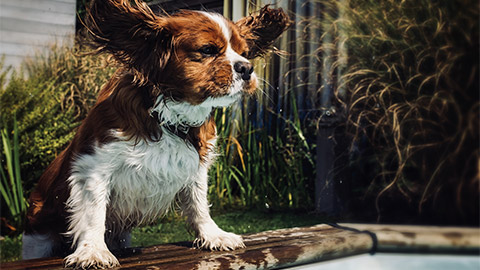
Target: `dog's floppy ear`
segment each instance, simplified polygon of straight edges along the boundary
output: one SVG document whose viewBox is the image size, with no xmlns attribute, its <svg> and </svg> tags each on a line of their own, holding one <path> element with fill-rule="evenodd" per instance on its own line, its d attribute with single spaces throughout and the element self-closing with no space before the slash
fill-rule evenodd
<svg viewBox="0 0 480 270">
<path fill-rule="evenodd" d="M 93 46 L 96 46 L 99 51 L 105 51 L 110 53 L 119 61 L 127 66 L 136 70 L 142 78 L 142 80 L 147 80 L 165 66 L 171 54 L 171 36 L 165 28 L 167 18 L 155 15 L 149 7 L 144 3 L 138 0 L 94 0 L 87 12 L 86 25 Z"/>
<path fill-rule="evenodd" d="M 288 16 L 281 8 L 277 9 L 272 9 L 267 5 L 261 9 L 258 14 L 251 15 L 243 18 L 236 22 L 236 25 L 240 28 L 240 33 L 247 41 L 249 47 L 249 51 L 247 54 L 247 58 L 251 59 L 264 54 L 270 49 L 273 43 L 288 27 L 290 23 Z"/>
</svg>

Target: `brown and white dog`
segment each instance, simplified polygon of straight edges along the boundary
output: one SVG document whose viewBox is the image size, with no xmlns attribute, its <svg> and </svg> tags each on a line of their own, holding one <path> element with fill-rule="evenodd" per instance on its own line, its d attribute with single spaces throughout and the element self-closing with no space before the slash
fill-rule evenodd
<svg viewBox="0 0 480 270">
<path fill-rule="evenodd" d="M 63 250 L 70 250 L 65 260 L 67 266 L 88 267 L 110 267 L 118 265 L 118 261 L 109 250 L 126 247 L 129 243 L 129 232 L 133 226 L 153 222 L 166 211 L 176 199 L 197 237 L 195 242 L 200 248 L 225 250 L 244 247 L 241 236 L 222 231 L 210 217 L 207 199 L 207 171 L 213 160 L 216 137 L 216 127 L 211 115 L 213 108 L 231 105 L 244 93 L 253 93 L 257 86 L 257 79 L 249 60 L 267 51 L 273 42 L 290 24 L 287 15 L 280 9 L 262 8 L 258 14 L 244 18 L 234 23 L 217 14 L 197 11 L 183 11 L 171 16 L 154 14 L 147 5 L 137 0 L 96 0 L 90 7 L 86 21 L 93 42 L 100 51 L 111 53 L 122 65 L 102 90 L 96 103 L 83 122 L 69 146 L 54 160 L 41 177 L 35 191 L 31 195 L 23 248 L 24 259 L 61 255 Z"/>
</svg>

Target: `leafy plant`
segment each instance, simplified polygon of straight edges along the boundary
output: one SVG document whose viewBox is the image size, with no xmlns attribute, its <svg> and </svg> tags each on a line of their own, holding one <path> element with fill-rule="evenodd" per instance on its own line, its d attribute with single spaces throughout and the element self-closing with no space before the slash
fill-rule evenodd
<svg viewBox="0 0 480 270">
<path fill-rule="evenodd" d="M 7 84 L 0 89 L 0 114 L 5 121 L 5 125 L 12 125 L 14 114 L 18 120 L 21 172 L 26 190 L 30 190 L 48 165 L 55 157 L 69 142 L 73 138 L 74 130 L 85 116 L 88 110 L 95 102 L 97 93 L 114 71 L 113 65 L 109 65 L 107 57 L 103 55 L 94 56 L 86 54 L 86 50 L 79 43 L 72 48 L 52 46 L 48 53 L 40 54 L 24 62 L 21 70 L 13 73 Z"/>
<path fill-rule="evenodd" d="M 9 134 L 6 128 L 5 128 L 0 131 L 1 135 L 3 152 L 5 160 L 0 166 L 0 178 L 1 176 L 0 189 L 2 199 L 6 206 L 13 224 L 8 224 L 7 220 L 2 219 L 2 223 L 7 223 L 10 229 L 15 230 L 21 226 L 23 222 L 24 214 L 26 213 L 27 205 L 24 195 L 20 171 L 19 144 L 18 128 L 16 118 L 14 118 L 13 135 L 13 143 L 11 142 Z M 5 172 L 4 166 L 7 168 Z"/>
</svg>

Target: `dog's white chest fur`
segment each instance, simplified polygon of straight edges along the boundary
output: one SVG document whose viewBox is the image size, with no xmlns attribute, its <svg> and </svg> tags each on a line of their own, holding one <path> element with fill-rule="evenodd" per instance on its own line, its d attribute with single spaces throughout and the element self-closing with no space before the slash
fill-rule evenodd
<svg viewBox="0 0 480 270">
<path fill-rule="evenodd" d="M 107 212 L 110 217 L 107 222 L 119 222 L 122 227 L 153 221 L 168 209 L 176 194 L 198 175 L 200 160 L 198 153 L 192 145 L 168 131 L 164 131 L 161 140 L 157 142 L 149 142 L 141 141 L 136 144 L 132 141 L 122 140 L 111 142 L 96 149 L 95 154 L 80 158 L 74 162 L 75 172 L 70 179 L 71 183 L 77 182 L 81 179 L 86 179 L 85 188 L 96 188 L 99 192 L 105 187 L 105 192 L 109 192 L 110 200 L 107 204 Z M 73 198 L 76 194 L 72 192 Z"/>
</svg>

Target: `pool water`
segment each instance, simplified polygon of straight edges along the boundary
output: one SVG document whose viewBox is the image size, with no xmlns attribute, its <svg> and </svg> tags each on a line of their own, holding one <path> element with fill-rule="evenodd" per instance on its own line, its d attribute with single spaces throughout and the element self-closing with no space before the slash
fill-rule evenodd
<svg viewBox="0 0 480 270">
<path fill-rule="evenodd" d="M 454 255 L 432 254 L 405 254 L 383 253 L 378 253 L 373 255 L 365 254 L 338 259 L 299 266 L 287 269 L 294 270 L 354 270 L 414 270 L 418 269 L 425 270 L 480 270 L 480 256 L 470 255 Z"/>
</svg>

